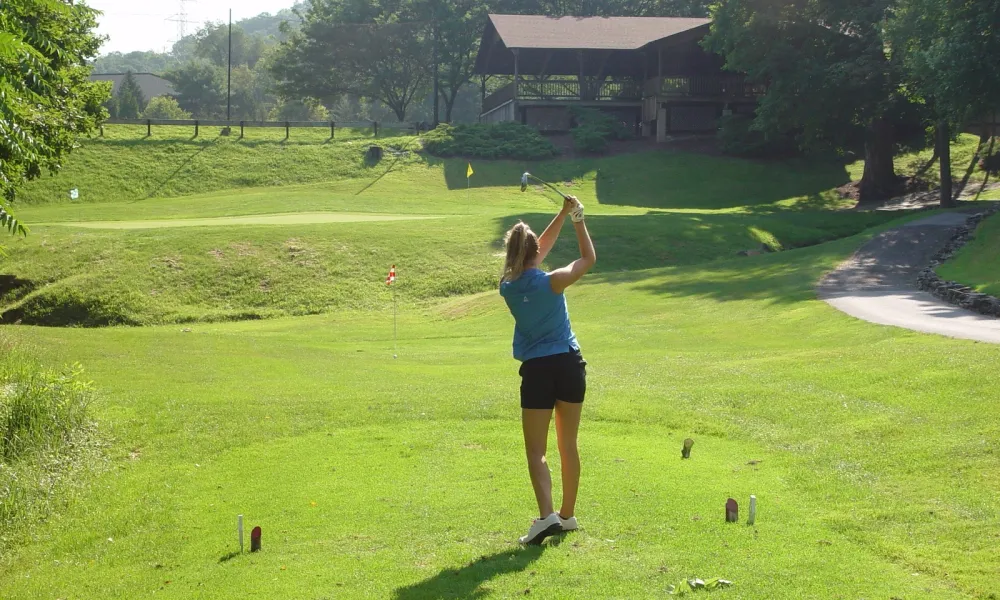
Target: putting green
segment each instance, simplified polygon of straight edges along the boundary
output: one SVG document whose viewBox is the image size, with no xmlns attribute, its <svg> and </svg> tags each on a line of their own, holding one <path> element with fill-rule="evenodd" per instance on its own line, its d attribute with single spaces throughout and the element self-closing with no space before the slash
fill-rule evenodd
<svg viewBox="0 0 1000 600">
<path fill-rule="evenodd" d="M 250 225 L 289 225 L 383 221 L 420 220 L 443 218 L 438 216 L 342 213 L 320 212 L 303 213 L 271 214 L 244 216 L 167 220 L 107 221 L 44 223 L 40 225 L 77 227 L 97 229 L 144 229 L 205 226 Z"/>
</svg>

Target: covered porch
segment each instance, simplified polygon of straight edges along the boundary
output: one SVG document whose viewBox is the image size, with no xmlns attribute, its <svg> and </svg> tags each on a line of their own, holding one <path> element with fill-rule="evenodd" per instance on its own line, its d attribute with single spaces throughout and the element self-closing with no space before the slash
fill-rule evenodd
<svg viewBox="0 0 1000 600">
<path fill-rule="evenodd" d="M 763 90 L 740 75 L 722 71 L 722 58 L 703 50 L 699 44 L 709 30 L 709 19 L 600 17 L 577 18 L 512 15 L 490 15 L 476 61 L 476 71 L 481 77 L 482 110 L 479 121 L 487 123 L 515 121 L 547 131 L 565 131 L 572 127 L 569 107 L 582 106 L 612 112 L 640 134 L 664 137 L 670 131 L 714 131 L 717 119 L 728 110 L 745 111 Z"/>
</svg>

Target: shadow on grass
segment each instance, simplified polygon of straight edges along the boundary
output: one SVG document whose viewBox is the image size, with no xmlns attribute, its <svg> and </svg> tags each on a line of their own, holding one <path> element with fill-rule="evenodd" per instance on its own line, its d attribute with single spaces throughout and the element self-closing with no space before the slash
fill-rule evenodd
<svg viewBox="0 0 1000 600">
<path fill-rule="evenodd" d="M 154 189 L 149 192 L 144 199 L 149 199 L 153 197 L 167 185 L 172 180 L 202 153 L 206 150 L 214 146 L 217 140 L 212 141 L 202 145 L 198 150 L 189 156 L 169 175 L 164 179 L 155 185 Z"/>
<path fill-rule="evenodd" d="M 413 151 L 412 147 L 417 138 L 413 138 L 410 142 L 401 147 L 397 148 L 393 158 L 384 171 L 376 176 L 368 183 L 356 192 L 355 196 L 360 195 L 382 180 L 385 176 L 392 172 L 397 166 L 409 153 Z M 376 161 L 369 158 L 366 154 L 362 159 L 362 165 L 367 168 L 373 169 L 386 162 L 384 156 L 382 160 Z"/>
<path fill-rule="evenodd" d="M 843 164 L 832 162 L 804 161 L 756 161 L 664 150 L 634 154 L 569 160 L 523 161 L 481 161 L 458 158 L 444 159 L 424 155 L 430 165 L 443 165 L 446 186 L 451 190 L 463 189 L 470 185 L 476 188 L 518 186 L 521 174 L 526 170 L 552 183 L 578 182 L 582 179 L 594 182 L 597 197 L 601 204 L 668 209 L 674 208 L 715 209 L 764 205 L 791 198 L 805 198 L 802 209 L 830 208 L 832 201 L 829 191 L 850 181 L 850 176 Z M 475 172 L 469 181 L 465 176 L 470 161 Z M 573 194 L 573 184 L 564 191 Z"/>
<path fill-rule="evenodd" d="M 740 252 L 762 253 L 765 247 L 784 250 L 807 247 L 854 235 L 899 216 L 883 213 L 832 212 L 824 211 L 787 211 L 768 214 L 718 214 L 648 213 L 644 215 L 595 215 L 587 217 L 588 228 L 594 241 L 599 259 L 592 272 L 599 274 L 698 264 L 725 259 L 736 259 Z M 573 230 L 565 225 L 560 239 L 546 260 L 546 267 L 559 268 L 580 257 Z M 524 220 L 539 235 L 553 218 L 552 214 L 535 213 L 510 216 L 497 220 L 495 247 L 500 252 L 504 233 L 519 220 Z"/>
<path fill-rule="evenodd" d="M 439 598 L 460 599 L 474 599 L 489 595 L 486 591 L 479 589 L 482 585 L 495 577 L 511 573 L 522 571 L 539 558 L 544 551 L 545 546 L 527 546 L 481 557 L 462 567 L 443 570 L 436 575 L 418 583 L 395 590 L 394 600 L 427 600 Z"/>
<path fill-rule="evenodd" d="M 817 299 L 815 284 L 851 252 L 860 240 L 851 239 L 793 251 L 718 262 L 699 266 L 636 272 L 601 273 L 588 277 L 587 282 L 631 286 L 633 290 L 665 297 L 691 297 L 722 302 L 748 300 L 764 301 L 773 304 L 791 304 Z"/>
</svg>

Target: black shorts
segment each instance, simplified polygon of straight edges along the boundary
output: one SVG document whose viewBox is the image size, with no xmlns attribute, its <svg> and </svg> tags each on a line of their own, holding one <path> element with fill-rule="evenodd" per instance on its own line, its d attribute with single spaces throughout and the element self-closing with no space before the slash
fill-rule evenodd
<svg viewBox="0 0 1000 600">
<path fill-rule="evenodd" d="M 586 391 L 586 362 L 578 349 L 570 352 L 530 359 L 522 363 L 519 372 L 522 379 L 520 391 L 521 395 L 521 408 L 526 409 L 554 409 L 556 400 L 572 403 L 583 403 Z"/>
</svg>

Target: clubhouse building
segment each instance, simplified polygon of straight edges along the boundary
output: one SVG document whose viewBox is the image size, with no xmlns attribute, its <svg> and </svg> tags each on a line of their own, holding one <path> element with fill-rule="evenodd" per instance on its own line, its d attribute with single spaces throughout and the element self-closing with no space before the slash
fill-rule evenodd
<svg viewBox="0 0 1000 600">
<path fill-rule="evenodd" d="M 476 73 L 482 77 L 482 123 L 516 121 L 549 133 L 571 129 L 571 106 L 595 108 L 612 113 L 635 128 L 638 134 L 664 140 L 670 134 L 714 131 L 722 114 L 752 113 L 764 86 L 748 83 L 743 75 L 724 71 L 722 58 L 701 48 L 700 41 L 709 33 L 710 19 L 642 17 L 555 17 L 514 15 L 490 15 L 476 60 Z"/>
</svg>

